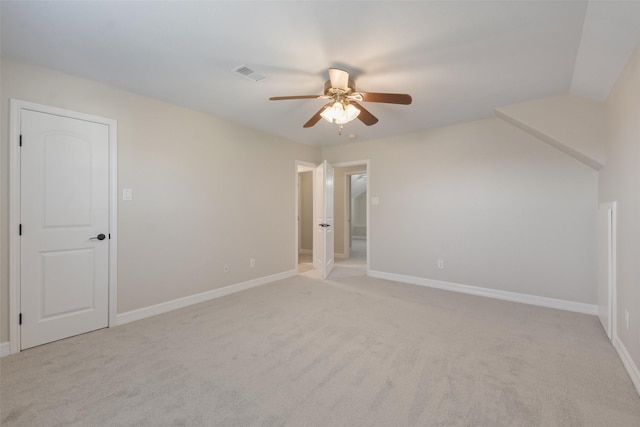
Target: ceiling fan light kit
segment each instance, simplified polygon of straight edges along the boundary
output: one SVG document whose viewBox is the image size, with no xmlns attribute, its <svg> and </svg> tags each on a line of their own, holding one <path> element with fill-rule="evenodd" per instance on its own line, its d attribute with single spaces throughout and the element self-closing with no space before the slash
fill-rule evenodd
<svg viewBox="0 0 640 427">
<path fill-rule="evenodd" d="M 336 101 L 330 106 L 324 109 L 321 115 L 324 119 L 331 123 L 342 125 L 347 123 L 357 118 L 361 111 L 352 104 L 348 104 L 344 105 L 341 101 Z"/>
<path fill-rule="evenodd" d="M 271 97 L 269 100 L 313 99 L 311 98 L 332 100 L 323 107 L 302 126 L 306 128 L 313 126 L 323 117 L 326 121 L 340 125 L 340 134 L 343 125 L 357 118 L 369 127 L 378 122 L 377 118 L 357 102 L 372 102 L 408 105 L 412 102 L 411 96 L 407 94 L 377 93 L 356 92 L 355 83 L 351 80 L 347 71 L 331 67 L 329 71 L 329 81 L 325 82 L 324 95 L 306 95 Z"/>
</svg>

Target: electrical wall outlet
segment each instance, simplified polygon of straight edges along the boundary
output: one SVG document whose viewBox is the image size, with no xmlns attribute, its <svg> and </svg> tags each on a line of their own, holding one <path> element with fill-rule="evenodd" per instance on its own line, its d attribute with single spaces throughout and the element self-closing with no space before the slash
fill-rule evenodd
<svg viewBox="0 0 640 427">
<path fill-rule="evenodd" d="M 438 259 L 437 261 L 437 265 L 438 269 L 444 269 L 444 261 L 442 259 Z"/>
<path fill-rule="evenodd" d="M 229 272 L 229 266 L 228 264 L 224 264 L 224 265 L 223 269 L 225 273 Z"/>
<path fill-rule="evenodd" d="M 250 259 L 249 263 L 249 267 L 251 268 L 255 268 L 255 259 L 253 258 L 251 259 Z"/>
</svg>

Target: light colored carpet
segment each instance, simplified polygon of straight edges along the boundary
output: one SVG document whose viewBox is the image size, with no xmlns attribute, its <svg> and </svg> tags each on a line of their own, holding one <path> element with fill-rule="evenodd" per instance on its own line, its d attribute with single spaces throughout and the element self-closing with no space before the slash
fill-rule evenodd
<svg viewBox="0 0 640 427">
<path fill-rule="evenodd" d="M 314 268 L 313 263 L 312 254 L 309 254 L 303 253 L 298 255 L 298 273 L 302 273 L 307 272 L 313 269 Z"/>
<path fill-rule="evenodd" d="M 312 270 L 314 267 L 312 263 L 299 263 L 298 268 L 298 273 L 303 273 Z"/>
<path fill-rule="evenodd" d="M 350 254 L 350 259 L 354 260 L 358 260 L 362 263 L 366 263 L 367 250 L 366 252 L 367 239 L 352 239 L 351 243 Z"/>
<path fill-rule="evenodd" d="M 324 281 L 299 276 L 116 328 L 107 329 L 34 348 L 1 360 L 1 423 L 8 426 L 372 426 L 640 426 L 640 400 L 596 317 L 377 280 L 360 275 Z"/>
</svg>

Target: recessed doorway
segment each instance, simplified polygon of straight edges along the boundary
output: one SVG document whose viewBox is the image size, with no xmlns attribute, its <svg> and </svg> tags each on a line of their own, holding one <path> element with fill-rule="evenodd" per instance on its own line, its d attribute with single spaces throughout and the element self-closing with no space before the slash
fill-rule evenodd
<svg viewBox="0 0 640 427">
<path fill-rule="evenodd" d="M 349 209 L 347 219 L 347 225 L 349 229 L 349 234 L 348 239 L 349 243 L 347 255 L 350 264 L 361 264 L 366 265 L 367 251 L 367 173 L 356 173 L 349 175 L 349 192 L 347 196 L 349 205 Z"/>
<path fill-rule="evenodd" d="M 298 213 L 297 217 L 298 223 L 298 248 L 297 246 L 298 260 L 297 271 L 300 273 L 308 271 L 313 269 L 313 233 L 314 229 L 313 224 L 313 179 L 314 175 L 313 170 L 300 166 L 298 172 Z"/>
<path fill-rule="evenodd" d="M 298 273 L 304 273 L 313 270 L 313 198 L 314 178 L 315 164 L 299 161 L 296 164 L 296 268 Z"/>
<path fill-rule="evenodd" d="M 333 183 L 334 193 L 333 201 L 334 213 L 334 238 L 333 251 L 336 271 L 331 275 L 334 277 L 367 274 L 369 253 L 369 213 L 368 209 L 370 197 L 368 189 L 370 176 L 368 160 L 356 161 L 334 165 Z M 296 161 L 296 240 L 295 263 L 297 273 L 316 278 L 320 277 L 314 266 L 313 242 L 314 234 L 314 206 L 316 186 L 315 177 L 315 165 L 307 162 Z"/>
</svg>

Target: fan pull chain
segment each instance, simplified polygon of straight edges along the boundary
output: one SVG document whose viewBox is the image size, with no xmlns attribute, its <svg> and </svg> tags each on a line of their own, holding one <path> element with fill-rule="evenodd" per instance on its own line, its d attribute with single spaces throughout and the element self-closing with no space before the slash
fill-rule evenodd
<svg viewBox="0 0 640 427">
<path fill-rule="evenodd" d="M 339 125 L 339 133 L 338 133 L 340 137 L 342 135 L 343 125 Z"/>
</svg>

